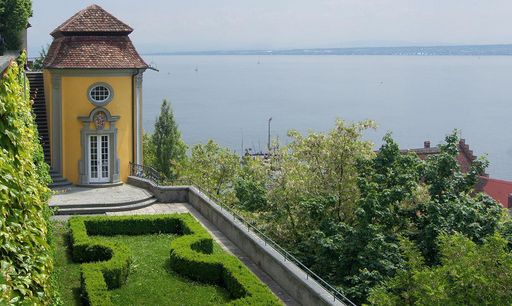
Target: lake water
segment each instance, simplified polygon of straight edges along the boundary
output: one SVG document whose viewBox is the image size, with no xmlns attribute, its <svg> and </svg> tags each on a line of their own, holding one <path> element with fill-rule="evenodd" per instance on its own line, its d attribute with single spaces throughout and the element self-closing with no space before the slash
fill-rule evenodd
<svg viewBox="0 0 512 306">
<path fill-rule="evenodd" d="M 146 71 L 144 82 L 144 128 L 151 132 L 163 98 L 170 99 L 184 139 L 189 146 L 212 139 L 239 152 L 245 147 L 258 151 L 266 149 L 268 117 L 273 117 L 271 128 L 273 137 L 279 137 L 281 143 L 287 143 L 286 131 L 293 128 L 303 132 L 310 130 L 325 131 L 333 127 L 337 117 L 350 121 L 369 119 L 375 120 L 379 126 L 377 131 L 368 133 L 365 137 L 379 145 L 384 134 L 390 130 L 402 148 L 422 147 L 425 140 L 430 140 L 433 145 L 440 143 L 448 133 L 457 127 L 475 154 L 487 154 L 491 164 L 488 170 L 492 177 L 512 180 L 512 57 L 475 57 L 435 56 L 431 57 L 401 56 L 145 56 L 146 61 L 161 71 Z"/>
</svg>

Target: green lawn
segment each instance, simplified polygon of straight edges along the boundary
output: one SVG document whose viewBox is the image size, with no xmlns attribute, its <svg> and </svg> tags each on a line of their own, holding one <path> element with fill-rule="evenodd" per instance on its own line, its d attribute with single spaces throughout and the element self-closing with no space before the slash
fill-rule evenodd
<svg viewBox="0 0 512 306">
<path fill-rule="evenodd" d="M 175 236 L 168 234 L 158 235 L 124 236 L 104 237 L 104 239 L 124 243 L 131 249 L 133 256 L 133 261 L 127 283 L 118 289 L 111 291 L 112 301 L 117 305 L 218 305 L 229 301 L 229 293 L 221 287 L 193 282 L 178 275 L 169 268 L 169 243 Z M 72 262 L 69 253 L 67 237 L 67 225 L 63 223 L 55 223 L 56 260 L 55 265 L 61 294 L 65 305 L 80 305 L 80 264 Z M 223 252 L 216 244 L 214 252 Z"/>
</svg>

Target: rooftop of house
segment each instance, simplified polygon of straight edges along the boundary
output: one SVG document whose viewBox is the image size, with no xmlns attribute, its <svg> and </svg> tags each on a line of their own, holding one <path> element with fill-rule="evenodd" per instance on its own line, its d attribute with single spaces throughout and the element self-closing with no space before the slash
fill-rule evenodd
<svg viewBox="0 0 512 306">
<path fill-rule="evenodd" d="M 430 141 L 425 141 L 424 144 L 423 148 L 407 149 L 401 150 L 401 152 L 405 153 L 412 152 L 416 153 L 421 159 L 425 159 L 428 155 L 439 154 L 440 150 L 439 146 L 432 147 Z M 465 156 L 468 160 L 472 161 L 476 159 L 477 158 L 474 154 L 472 150 L 470 150 L 469 145 L 466 144 L 465 139 L 460 139 L 459 144 L 459 152 Z"/>
<path fill-rule="evenodd" d="M 79 33 L 117 33 L 120 35 L 129 35 L 133 30 L 132 28 L 106 11 L 98 5 L 91 5 L 75 14 L 55 29 L 51 34 L 52 36 L 57 37 L 63 35 L 75 35 Z"/>
<path fill-rule="evenodd" d="M 499 202 L 506 208 L 512 208 L 512 182 L 503 180 L 495 179 L 484 177 L 483 180 L 481 190 L 488 195 L 494 199 Z"/>
<path fill-rule="evenodd" d="M 44 68 L 63 69 L 145 69 L 149 67 L 136 50 L 128 36 L 133 29 L 97 5 L 92 5 L 75 14 L 54 30 L 51 34 L 54 38 L 44 62 Z"/>
</svg>

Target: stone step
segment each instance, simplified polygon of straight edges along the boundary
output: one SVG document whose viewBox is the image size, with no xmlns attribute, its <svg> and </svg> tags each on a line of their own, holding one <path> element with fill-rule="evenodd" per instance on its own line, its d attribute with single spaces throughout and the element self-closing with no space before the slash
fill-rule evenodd
<svg viewBox="0 0 512 306">
<path fill-rule="evenodd" d="M 54 176 L 56 177 L 52 177 L 53 184 L 54 183 L 65 182 L 68 180 L 63 177 Z"/>
<path fill-rule="evenodd" d="M 69 208 L 58 208 L 56 214 L 59 215 L 96 214 L 103 214 L 107 212 L 112 212 L 127 211 L 139 209 L 144 208 L 153 204 L 157 202 L 157 199 L 151 197 L 150 199 L 137 203 L 129 205 L 122 205 L 114 206 L 112 205 L 100 207 L 101 206 L 95 207 Z"/>
<path fill-rule="evenodd" d="M 50 183 L 48 186 L 50 189 L 55 189 L 70 186 L 72 185 L 72 183 L 66 180 L 65 181 L 57 182 Z"/>
<path fill-rule="evenodd" d="M 153 195 L 147 195 L 149 196 L 143 198 L 139 198 L 135 200 L 131 200 L 123 202 L 113 203 L 95 203 L 75 204 L 77 203 L 69 204 L 50 205 L 50 207 L 58 207 L 59 209 L 82 208 L 102 208 L 115 207 L 128 206 L 148 201 L 148 200 L 155 199 Z"/>
</svg>

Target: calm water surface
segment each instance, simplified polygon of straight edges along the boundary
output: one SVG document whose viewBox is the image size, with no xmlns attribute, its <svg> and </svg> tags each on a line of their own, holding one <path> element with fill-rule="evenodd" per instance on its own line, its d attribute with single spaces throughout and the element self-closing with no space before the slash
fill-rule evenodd
<svg viewBox="0 0 512 306">
<path fill-rule="evenodd" d="M 337 117 L 352 121 L 373 119 L 380 125 L 377 131 L 367 133 L 366 137 L 379 145 L 384 134 L 390 130 L 402 148 L 422 147 L 424 140 L 431 140 L 432 144 L 439 144 L 446 134 L 457 128 L 477 155 L 487 153 L 491 164 L 488 171 L 495 178 L 512 179 L 512 57 L 418 57 L 394 56 L 146 56 L 145 60 L 158 68 L 161 72 L 147 71 L 144 82 L 144 128 L 151 132 L 163 98 L 169 99 L 172 103 L 178 123 L 187 144 L 192 145 L 212 139 L 238 152 L 242 152 L 242 141 L 245 148 L 251 147 L 257 151 L 266 149 L 267 119 L 272 116 L 272 137 L 279 137 L 281 143 L 287 143 L 286 131 L 292 128 L 305 132 L 309 130 L 324 131 L 332 127 Z"/>
</svg>

